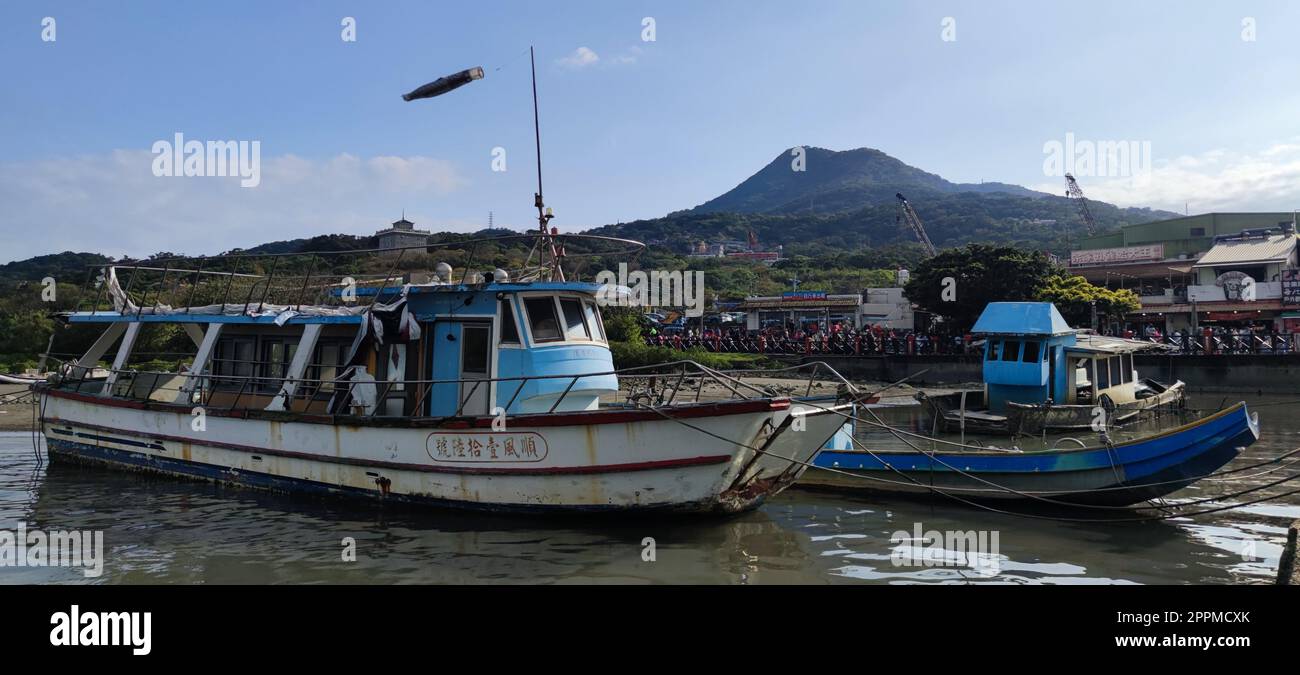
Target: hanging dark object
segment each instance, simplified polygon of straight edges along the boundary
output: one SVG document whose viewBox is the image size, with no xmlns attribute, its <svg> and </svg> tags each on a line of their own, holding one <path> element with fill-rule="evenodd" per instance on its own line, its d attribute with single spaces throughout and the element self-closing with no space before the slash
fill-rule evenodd
<svg viewBox="0 0 1300 675">
<path fill-rule="evenodd" d="M 481 79 L 485 76 L 482 67 L 474 67 L 448 76 L 442 77 L 432 82 L 426 84 L 402 96 L 404 101 L 409 101 L 434 97 L 451 91 L 475 80 Z"/>
</svg>

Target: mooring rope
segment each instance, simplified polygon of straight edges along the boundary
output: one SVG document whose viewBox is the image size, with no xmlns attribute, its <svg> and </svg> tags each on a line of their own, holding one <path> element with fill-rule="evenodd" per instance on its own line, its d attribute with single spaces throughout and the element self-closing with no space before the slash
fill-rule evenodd
<svg viewBox="0 0 1300 675">
<path fill-rule="evenodd" d="M 1129 511 L 1136 510 L 1159 509 L 1159 506 L 1125 506 L 1080 504 L 1058 500 L 1000 485 L 979 476 L 957 468 L 933 456 L 934 461 L 962 476 L 1015 495 L 1059 506 L 1074 508 L 1089 508 L 1103 510 L 1122 510 Z M 1293 475 L 1275 483 L 1224 495 L 1186 502 L 1190 505 L 1234 497 L 1253 492 L 1300 477 L 1300 475 Z M 1077 491 L 1081 494 L 1115 489 L 1126 490 L 1152 486 L 1156 484 L 1134 484 L 1125 486 L 1114 486 L 1110 488 L 1100 488 Z M 924 454 L 931 454 L 906 440 L 900 439 L 915 451 Z M 879 425 L 887 429 L 891 428 L 881 420 L 874 412 L 868 409 Z M 1112 456 L 1111 463 L 1118 481 L 1119 475 Z M 1182 481 L 1166 481 L 1157 484 L 1165 484 Z M 1113 446 L 1107 440 L 1108 452 Z M 886 464 L 873 454 L 875 458 L 883 464 Z M 1292 454 L 1300 451 L 1298 447 Z"/>
<path fill-rule="evenodd" d="M 1293 495 L 1300 494 L 1300 488 L 1287 492 L 1227 506 L 1168 515 L 1126 518 L 1077 518 L 1011 511 L 976 502 L 920 482 L 904 472 L 885 462 L 870 449 L 864 448 L 866 452 L 888 469 L 901 476 L 913 485 L 975 508 L 998 514 L 1040 520 L 1082 523 L 1151 522 L 1209 514 Z M 869 478 L 855 473 L 827 467 L 821 467 L 805 461 L 759 449 L 743 442 L 733 440 L 673 417 L 656 407 L 637 404 L 637 406 L 651 410 L 668 420 L 722 441 L 795 464 L 857 479 Z M 1102 508 L 1097 505 L 1087 505 L 1056 501 L 1017 491 L 984 480 L 978 479 L 1003 491 L 1072 508 Z M 1295 479 L 1300 475 L 1292 475 L 1273 483 L 1202 501 L 1215 501 L 1242 495 Z M 804 405 L 851 419 L 859 419 L 835 410 L 799 401 L 799 405 Z M 1103 507 L 1128 511 L 1139 510 L 1145 507 Z"/>
<path fill-rule="evenodd" d="M 1001 485 L 959 469 L 934 456 L 934 452 L 929 452 L 904 439 L 898 438 L 915 451 L 929 458 L 933 467 L 934 460 L 958 474 L 997 489 L 1001 491 L 1063 507 L 1130 511 L 1163 508 L 1158 505 L 1144 507 L 1134 506 L 1089 505 L 1050 499 L 1033 493 L 1021 491 Z M 897 438 L 902 434 L 933 441 L 937 440 L 895 428 L 881 420 L 871 408 L 864 408 L 874 417 L 874 422 L 830 408 L 823 407 L 808 401 L 799 401 L 799 403 L 817 409 L 887 430 Z M 1184 506 L 1236 497 L 1253 492 L 1300 477 L 1300 475 L 1293 475 L 1279 481 L 1261 486 L 1223 495 L 1185 502 Z M 928 474 L 931 479 L 931 485 L 927 486 L 891 466 L 868 448 L 863 447 L 863 451 L 869 454 L 882 465 L 899 474 L 913 483 L 948 496 L 956 498 L 933 487 L 933 470 Z M 1180 480 L 1146 484 L 1138 484 L 1081 490 L 1079 493 L 1115 490 L 1130 490 L 1138 488 L 1180 482 Z M 1272 459 L 1268 463 L 1274 463 L 1299 452 L 1300 447 L 1293 451 Z M 1114 449 L 1109 439 L 1104 438 L 1109 449 Z M 1111 457 L 1112 466 L 1118 480 L 1118 472 Z M 713 370 L 701 365 L 700 367 L 709 373 Z M 988 449 L 977 446 L 963 446 L 976 447 L 983 451 Z M 826 471 L 826 467 L 812 466 Z M 959 488 L 968 492 L 971 488 Z M 1212 472 L 1205 475 L 1216 475 Z"/>
</svg>

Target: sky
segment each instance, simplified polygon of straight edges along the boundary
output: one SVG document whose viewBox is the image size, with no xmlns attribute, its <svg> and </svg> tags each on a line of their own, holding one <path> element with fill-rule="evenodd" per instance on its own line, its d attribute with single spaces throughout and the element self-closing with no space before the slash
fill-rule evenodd
<svg viewBox="0 0 1300 675">
<path fill-rule="evenodd" d="M 689 209 L 728 190 L 792 147 L 874 148 L 955 182 L 1003 181 L 1063 195 L 1062 166 L 1049 166 L 1053 143 L 1087 156 L 1088 143 L 1133 143 L 1133 165 L 1070 164 L 1091 199 L 1184 212 L 1300 209 L 1300 71 L 1300 2 L 1020 2 L 895 0 L 507 2 L 34 2 L 6 0 L 0 14 L 0 263 L 67 250 L 138 256 L 164 251 L 194 255 L 325 233 L 370 234 L 403 216 L 432 231 L 472 231 L 486 226 L 529 227 L 536 183 L 528 52 L 535 44 L 546 201 L 564 232 Z M 258 144 L 256 186 L 236 175 L 168 175 L 157 143 L 243 141 Z M 435 99 L 403 102 L 400 95 L 428 81 L 476 65 L 486 77 Z"/>
</svg>

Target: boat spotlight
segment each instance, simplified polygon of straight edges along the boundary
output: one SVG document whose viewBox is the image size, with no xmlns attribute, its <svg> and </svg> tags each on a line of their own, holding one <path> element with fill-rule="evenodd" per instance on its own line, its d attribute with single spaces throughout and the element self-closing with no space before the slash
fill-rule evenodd
<svg viewBox="0 0 1300 675">
<path fill-rule="evenodd" d="M 481 79 L 485 76 L 482 67 L 474 67 L 463 71 L 437 79 L 418 88 L 402 96 L 403 100 L 408 102 L 419 99 L 431 98 L 451 91 L 475 80 Z"/>
<path fill-rule="evenodd" d="M 434 271 L 437 277 L 444 282 L 450 282 L 453 272 L 453 268 L 445 262 L 440 262 L 435 265 Z"/>
<path fill-rule="evenodd" d="M 509 281 L 509 275 L 507 271 L 499 268 L 494 270 L 493 275 L 494 280 L 499 283 L 505 283 Z"/>
</svg>

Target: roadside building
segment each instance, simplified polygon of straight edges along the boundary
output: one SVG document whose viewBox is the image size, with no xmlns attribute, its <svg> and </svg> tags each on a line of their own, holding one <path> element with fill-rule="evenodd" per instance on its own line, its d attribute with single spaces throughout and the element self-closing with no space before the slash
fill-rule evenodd
<svg viewBox="0 0 1300 675">
<path fill-rule="evenodd" d="M 916 327 L 915 314 L 910 301 L 904 296 L 903 288 L 873 288 L 863 290 L 863 302 L 859 308 L 859 325 L 878 325 L 885 329 L 907 330 Z M 904 276 L 907 270 L 902 270 Z"/>
<path fill-rule="evenodd" d="M 792 326 L 799 328 L 814 322 L 827 326 L 837 323 L 855 328 L 861 325 L 858 314 L 863 301 L 861 294 L 828 294 L 824 291 L 788 291 L 779 296 L 748 296 L 739 306 L 740 310 L 746 312 L 746 328 L 751 331 L 775 327 Z"/>
<path fill-rule="evenodd" d="M 837 323 L 845 327 L 860 328 L 867 326 L 879 326 L 884 329 L 911 330 L 915 325 L 915 315 L 910 302 L 903 294 L 903 288 L 865 289 L 861 294 L 828 294 L 823 291 L 791 291 L 779 296 L 750 296 L 740 303 L 738 309 L 746 312 L 747 329 L 752 331 L 789 325 L 800 327 L 816 322 L 828 327 Z"/>
<path fill-rule="evenodd" d="M 1139 331 L 1151 327 L 1166 334 L 1212 326 L 1284 331 L 1300 330 L 1300 274 L 1297 270 L 1297 239 L 1294 214 L 1282 212 L 1263 213 L 1212 213 L 1127 226 L 1117 232 L 1081 240 L 1071 252 L 1069 270 L 1101 286 L 1133 290 L 1141 300 L 1142 308 L 1126 317 L 1128 326 Z"/>
<path fill-rule="evenodd" d="M 404 218 L 396 221 L 390 227 L 376 232 L 376 236 L 378 240 L 378 249 L 385 250 L 398 249 L 409 247 L 426 246 L 431 233 L 427 231 L 415 229 L 414 223 Z"/>
</svg>

